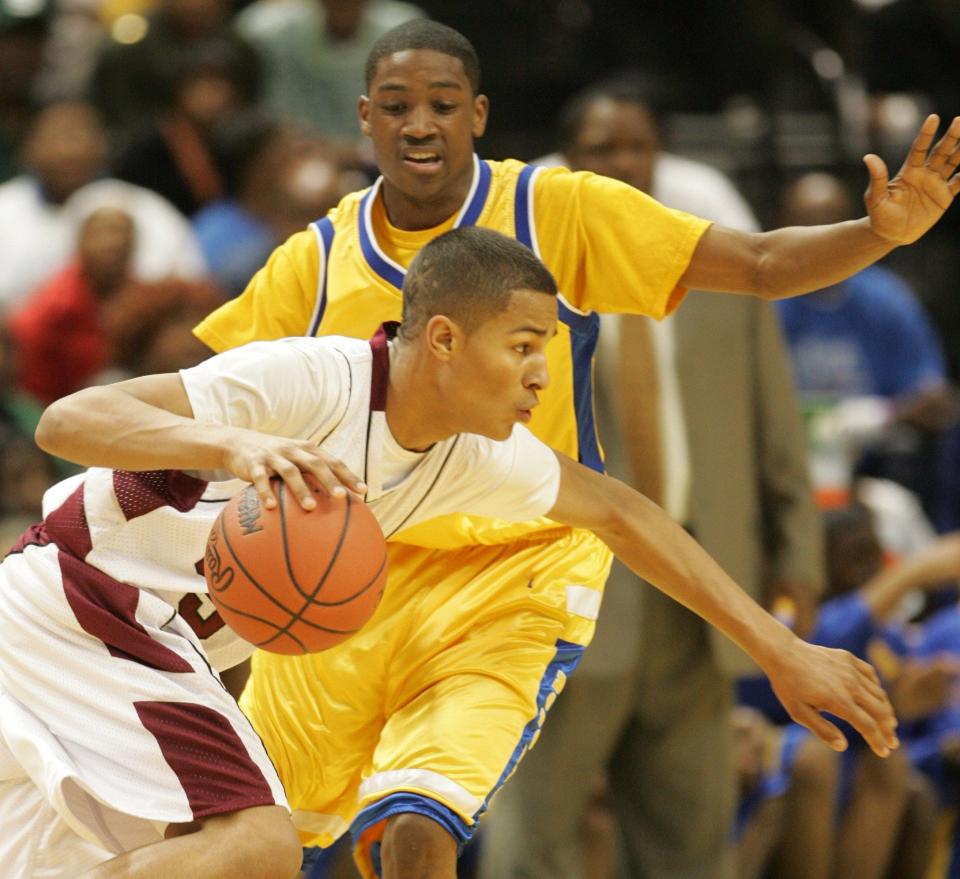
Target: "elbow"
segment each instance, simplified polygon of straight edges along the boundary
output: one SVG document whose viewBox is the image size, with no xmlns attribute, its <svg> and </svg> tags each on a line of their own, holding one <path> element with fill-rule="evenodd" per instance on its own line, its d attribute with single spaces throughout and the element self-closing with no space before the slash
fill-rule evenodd
<svg viewBox="0 0 960 879">
<path fill-rule="evenodd" d="M 750 293 L 767 301 L 774 301 L 807 292 L 811 289 L 796 280 L 803 277 L 803 267 L 797 259 L 791 257 L 779 244 L 780 240 L 777 236 L 778 232 L 754 233 L 750 240 L 749 277 L 747 281 Z"/>
<path fill-rule="evenodd" d="M 36 445 L 42 450 L 48 453 L 56 454 L 56 440 L 61 428 L 61 420 L 55 410 L 56 402 L 43 411 L 35 430 L 34 437 Z"/>
<path fill-rule="evenodd" d="M 631 502 L 635 498 L 626 496 L 617 502 L 609 504 L 605 510 L 603 521 L 596 524 L 591 530 L 613 550 L 615 554 L 619 554 L 621 546 L 630 544 L 635 538 L 635 516 L 630 516 Z M 643 498 L 644 503 L 652 503 L 648 499 Z"/>
<path fill-rule="evenodd" d="M 59 400 L 47 407 L 42 414 L 35 430 L 34 437 L 36 444 L 41 450 L 56 456 L 61 456 L 71 420 L 64 411 L 66 407 L 63 400 Z"/>
</svg>

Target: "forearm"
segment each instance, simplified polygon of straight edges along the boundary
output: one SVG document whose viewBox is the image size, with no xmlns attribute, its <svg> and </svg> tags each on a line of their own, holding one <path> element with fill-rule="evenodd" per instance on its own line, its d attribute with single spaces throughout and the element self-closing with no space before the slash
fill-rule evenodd
<svg viewBox="0 0 960 879">
<path fill-rule="evenodd" d="M 228 436 L 232 429 L 216 425 L 201 424 L 190 417 L 160 409 L 114 386 L 88 388 L 57 401 L 44 412 L 36 431 L 36 443 L 47 452 L 84 466 L 99 466 L 138 471 L 160 469 L 220 469 L 223 465 Z"/>
<path fill-rule="evenodd" d="M 863 588 L 864 598 L 874 619 L 884 620 L 899 604 L 905 594 L 911 590 L 935 587 L 949 581 L 960 578 L 960 532 L 938 538 L 932 545 L 913 556 L 882 570 L 867 582 Z"/>
<path fill-rule="evenodd" d="M 744 233 L 713 226 L 706 232 L 682 281 L 685 286 L 697 289 L 750 294 L 773 300 L 818 290 L 837 284 L 880 259 L 893 250 L 895 246 L 872 231 L 868 218 L 825 226 L 789 227 L 762 233 Z"/>
<path fill-rule="evenodd" d="M 769 614 L 737 585 L 692 537 L 650 501 L 614 482 L 611 493 L 616 493 L 615 506 L 622 512 L 610 527 L 596 531 L 621 561 L 637 574 L 714 626 L 748 653 L 761 667 L 768 668 L 778 654 L 795 636 Z"/>
</svg>

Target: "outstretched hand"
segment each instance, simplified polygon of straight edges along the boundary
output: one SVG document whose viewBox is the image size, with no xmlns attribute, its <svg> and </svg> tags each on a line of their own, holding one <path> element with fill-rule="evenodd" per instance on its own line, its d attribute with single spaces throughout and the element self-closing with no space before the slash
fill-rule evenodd
<svg viewBox="0 0 960 879">
<path fill-rule="evenodd" d="M 891 705 L 873 667 L 845 651 L 816 646 L 796 639 L 788 650 L 778 655 L 773 669 L 765 669 L 776 694 L 792 718 L 808 728 L 834 750 L 843 751 L 847 746 L 847 740 L 840 730 L 820 713 L 828 712 L 852 724 L 878 756 L 885 757 L 899 744 L 895 733 L 897 722 Z"/>
<path fill-rule="evenodd" d="M 895 177 L 890 180 L 886 165 L 879 156 L 870 153 L 863 158 L 871 177 L 865 196 L 865 203 L 873 233 L 896 245 L 913 243 L 940 219 L 960 189 L 960 175 L 956 174 L 960 159 L 960 117 L 955 117 L 946 133 L 935 146 L 931 147 L 940 122 L 938 115 L 930 115 L 924 122 L 904 163 Z"/>
</svg>

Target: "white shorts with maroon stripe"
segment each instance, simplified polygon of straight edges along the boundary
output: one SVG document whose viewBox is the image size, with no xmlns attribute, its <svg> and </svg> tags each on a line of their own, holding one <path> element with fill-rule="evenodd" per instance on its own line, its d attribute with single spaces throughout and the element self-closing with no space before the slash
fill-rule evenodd
<svg viewBox="0 0 960 879">
<path fill-rule="evenodd" d="M 38 537 L 38 545 L 27 545 L 0 563 L 0 777 L 0 819 L 0 838 L 15 809 L 4 807 L 3 792 L 17 787 L 4 782 L 28 777 L 60 818 L 79 836 L 116 854 L 161 840 L 166 826 L 261 805 L 287 805 L 282 786 L 260 740 L 208 664 L 195 634 L 169 603 L 146 591 L 118 582 Z"/>
</svg>

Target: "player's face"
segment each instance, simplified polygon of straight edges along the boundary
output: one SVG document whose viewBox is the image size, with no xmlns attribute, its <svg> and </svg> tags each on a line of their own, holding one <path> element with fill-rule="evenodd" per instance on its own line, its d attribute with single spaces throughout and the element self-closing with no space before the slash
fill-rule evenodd
<svg viewBox="0 0 960 879">
<path fill-rule="evenodd" d="M 576 170 L 587 170 L 625 182 L 644 192 L 649 192 L 652 184 L 654 163 L 659 148 L 656 125 L 652 116 L 640 106 L 630 102 L 620 102 L 602 98 L 589 105 L 574 143 L 567 149 L 569 164 Z"/>
<path fill-rule="evenodd" d="M 488 104 L 485 96 L 475 95 L 459 59 L 433 50 L 408 50 L 390 55 L 380 61 L 370 86 L 370 94 L 361 98 L 359 110 L 362 132 L 371 138 L 376 160 L 387 185 L 394 187 L 411 200 L 429 201 L 454 195 L 459 201 L 464 197 L 472 179 L 474 139 L 482 135 L 486 124 Z"/>
<path fill-rule="evenodd" d="M 489 319 L 467 336 L 455 366 L 455 391 L 460 409 L 458 431 L 481 434 L 498 440 L 507 439 L 516 423 L 528 423 L 539 401 L 538 395 L 549 383 L 546 353 L 547 342 L 556 334 L 557 298 L 538 291 L 518 290 L 511 295 L 509 308 Z"/>
</svg>

